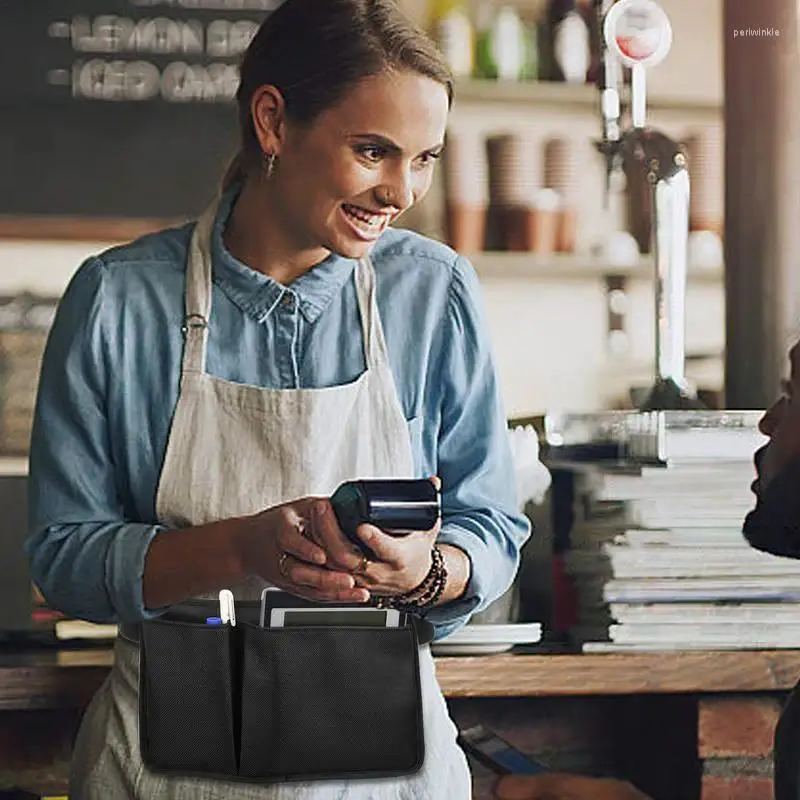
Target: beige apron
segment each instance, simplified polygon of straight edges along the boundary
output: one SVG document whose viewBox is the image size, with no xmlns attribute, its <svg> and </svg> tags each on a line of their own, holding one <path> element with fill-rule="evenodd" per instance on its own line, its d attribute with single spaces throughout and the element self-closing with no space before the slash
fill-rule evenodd
<svg viewBox="0 0 800 800">
<path fill-rule="evenodd" d="M 230 382 L 205 374 L 207 327 L 188 326 L 182 366 L 181 386 L 157 494 L 157 515 L 164 524 L 179 527 L 248 514 L 307 495 L 328 495 L 344 480 L 366 477 L 413 477 L 413 460 L 408 429 L 390 368 L 374 290 L 375 274 L 369 259 L 358 263 L 355 278 L 368 369 L 350 384 L 321 389 L 273 390 Z M 471 782 L 467 762 L 456 742 L 456 732 L 437 681 L 429 646 L 420 651 L 426 756 L 422 771 L 409 777 L 375 780 L 258 785 L 166 777 L 153 774 L 142 765 L 138 741 L 138 647 L 118 637 L 112 673 L 87 709 L 75 747 L 69 800 L 357 800 L 470 800 Z M 216 205 L 201 218 L 192 237 L 186 277 L 186 313 L 190 320 L 210 319 L 212 291 L 210 245 Z M 254 579 L 233 590 L 238 599 L 256 599 L 265 583 Z"/>
</svg>

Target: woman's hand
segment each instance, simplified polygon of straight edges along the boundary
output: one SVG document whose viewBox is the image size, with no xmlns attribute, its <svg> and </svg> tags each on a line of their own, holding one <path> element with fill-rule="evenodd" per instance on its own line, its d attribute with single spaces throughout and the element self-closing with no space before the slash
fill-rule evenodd
<svg viewBox="0 0 800 800">
<path fill-rule="evenodd" d="M 331 562 L 324 548 L 312 538 L 312 532 L 322 516 L 333 513 L 327 500 L 316 498 L 304 498 L 280 505 L 243 519 L 237 540 L 237 547 L 247 574 L 255 574 L 288 592 L 314 601 L 356 603 L 369 601 L 369 593 L 356 585 L 354 577 Z"/>
<path fill-rule="evenodd" d="M 318 501 L 310 536 L 325 551 L 329 568 L 342 570 L 355 576 L 357 585 L 377 594 L 394 596 L 406 593 L 419 586 L 429 572 L 432 562 L 432 550 L 441 526 L 439 521 L 432 529 L 425 531 L 413 531 L 401 536 L 393 536 L 372 525 L 366 524 L 359 526 L 356 533 L 375 555 L 375 559 L 368 558 L 348 540 L 339 527 L 334 512 L 328 501 Z M 431 478 L 439 490 L 441 484 L 439 478 Z"/>
<path fill-rule="evenodd" d="M 495 786 L 494 793 L 495 800 L 651 800 L 648 796 L 642 793 L 631 784 L 626 782 L 612 779 L 600 779 L 568 774 L 548 773 L 543 775 L 530 776 L 512 775 L 501 778 Z"/>
<path fill-rule="evenodd" d="M 381 595 L 401 595 L 421 584 L 431 567 L 433 546 L 440 529 L 440 522 L 428 531 L 413 531 L 403 536 L 392 536 L 371 525 L 363 524 L 357 530 L 357 535 L 375 554 L 376 560 L 368 559 L 341 531 L 329 499 L 308 497 L 270 508 L 245 520 L 239 540 L 239 551 L 247 572 L 259 576 L 282 589 L 311 600 L 354 603 L 367 603 L 372 592 Z M 440 479 L 433 477 L 432 481 L 440 488 Z"/>
</svg>

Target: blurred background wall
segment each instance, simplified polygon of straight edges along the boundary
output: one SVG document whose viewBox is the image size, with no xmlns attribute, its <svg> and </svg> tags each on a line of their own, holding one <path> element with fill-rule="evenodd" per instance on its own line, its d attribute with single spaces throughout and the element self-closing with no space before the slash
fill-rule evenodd
<svg viewBox="0 0 800 800">
<path fill-rule="evenodd" d="M 503 81 L 461 77 L 451 123 L 452 157 L 441 168 L 437 182 L 425 204 L 409 213 L 404 224 L 451 242 L 446 212 L 455 192 L 502 193 L 497 170 L 490 176 L 486 141 L 505 141 L 507 159 L 514 146 L 529 159 L 528 176 L 535 192 L 561 179 L 573 213 L 573 240 L 563 252 L 551 252 L 547 244 L 524 244 L 511 251 L 501 236 L 468 253 L 482 279 L 487 314 L 510 417 L 558 409 L 595 409 L 628 404 L 630 386 L 647 386 L 653 374 L 654 334 L 652 273 L 647 252 L 634 259 L 607 244 L 610 231 L 631 231 L 646 250 L 637 208 L 641 203 L 641 187 L 616 185 L 609 209 L 603 209 L 604 169 L 592 143 L 601 133 L 596 88 L 586 82 L 544 81 L 545 57 L 539 50 L 539 77 Z M 650 72 L 651 121 L 672 135 L 705 142 L 698 185 L 718 218 L 722 213 L 722 0 L 661 0 L 674 28 L 673 49 L 665 61 Z M 82 259 L 126 237 L 128 229 L 89 225 L 49 234 L 46 228 L 28 225 L 25 214 L 0 217 L 0 296 L 30 291 L 57 297 Z M 696 249 L 688 293 L 688 376 L 711 393 L 722 390 L 725 313 L 723 270 L 713 246 L 704 250 L 702 239 Z M 511 5 L 539 41 L 549 33 L 545 0 L 520 0 Z M 409 14 L 428 26 L 432 10 L 430 0 L 400 0 Z M 552 139 L 562 144 L 561 171 L 545 160 Z M 125 184 L 109 174 L 108 183 L 124 194 Z M 477 29 L 480 8 L 466 4 Z M 122 162 L 131 154 L 121 149 L 118 157 Z M 200 162 L 194 169 L 216 169 Z"/>
</svg>

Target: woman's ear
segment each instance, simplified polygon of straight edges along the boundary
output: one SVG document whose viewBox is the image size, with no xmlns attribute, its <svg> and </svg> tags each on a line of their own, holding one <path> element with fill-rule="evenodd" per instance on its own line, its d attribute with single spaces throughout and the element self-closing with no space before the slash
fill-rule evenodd
<svg viewBox="0 0 800 800">
<path fill-rule="evenodd" d="M 274 154 L 279 157 L 285 133 L 285 102 L 282 94 L 276 87 L 269 85 L 264 85 L 255 90 L 251 100 L 251 116 L 256 137 L 263 153 Z"/>
</svg>

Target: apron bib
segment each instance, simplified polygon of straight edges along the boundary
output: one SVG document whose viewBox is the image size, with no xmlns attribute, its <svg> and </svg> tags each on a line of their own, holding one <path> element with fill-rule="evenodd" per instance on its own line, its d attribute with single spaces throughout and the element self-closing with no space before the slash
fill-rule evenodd
<svg viewBox="0 0 800 800">
<path fill-rule="evenodd" d="M 180 388 L 157 493 L 156 508 L 159 521 L 171 527 L 185 527 L 252 513 L 307 495 L 330 495 L 343 481 L 361 478 L 414 478 L 410 437 L 391 371 L 376 300 L 374 268 L 368 258 L 357 263 L 355 278 L 367 370 L 352 383 L 323 389 L 266 389 L 222 380 L 205 373 L 206 352 L 212 293 L 211 236 L 217 209 L 216 203 L 200 220 L 192 236 L 186 274 L 186 333 Z M 138 647 L 118 637 L 111 674 L 86 711 L 75 746 L 70 785 L 70 800 L 393 800 L 470 800 L 471 781 L 466 758 L 456 742 L 457 732 L 436 679 L 433 658 L 427 645 L 419 650 L 426 754 L 424 766 L 416 775 L 390 779 L 258 785 L 168 777 L 152 773 L 142 765 L 138 740 Z M 255 578 L 232 588 L 237 599 L 258 599 L 267 582 Z"/>
</svg>

